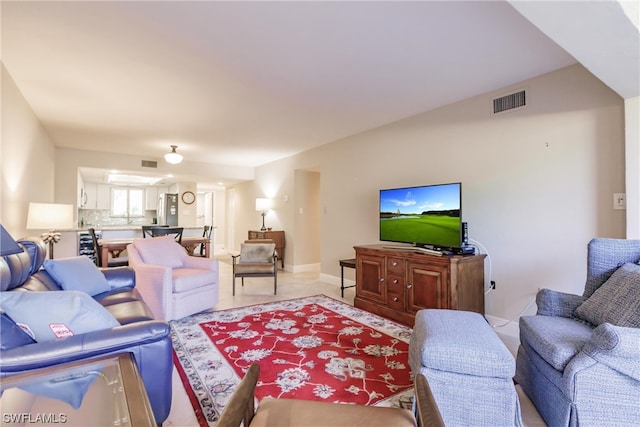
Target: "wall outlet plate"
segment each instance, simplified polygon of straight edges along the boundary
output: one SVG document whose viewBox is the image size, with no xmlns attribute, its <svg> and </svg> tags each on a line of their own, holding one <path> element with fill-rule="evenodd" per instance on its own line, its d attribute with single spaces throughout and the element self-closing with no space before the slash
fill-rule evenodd
<svg viewBox="0 0 640 427">
<path fill-rule="evenodd" d="M 624 193 L 614 193 L 613 196 L 613 209 L 618 210 L 622 210 L 626 209 L 626 194 Z"/>
</svg>

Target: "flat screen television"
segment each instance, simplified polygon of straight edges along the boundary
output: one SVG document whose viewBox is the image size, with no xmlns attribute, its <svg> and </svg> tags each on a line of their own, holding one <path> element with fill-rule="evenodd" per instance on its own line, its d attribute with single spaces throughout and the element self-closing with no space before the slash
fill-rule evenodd
<svg viewBox="0 0 640 427">
<path fill-rule="evenodd" d="M 380 218 L 379 225 L 379 239 L 383 241 L 405 243 L 409 243 L 422 247 L 439 250 L 446 250 L 457 252 L 463 246 L 462 235 L 461 206 L 461 183 L 429 185 L 380 190 L 379 205 Z"/>
</svg>

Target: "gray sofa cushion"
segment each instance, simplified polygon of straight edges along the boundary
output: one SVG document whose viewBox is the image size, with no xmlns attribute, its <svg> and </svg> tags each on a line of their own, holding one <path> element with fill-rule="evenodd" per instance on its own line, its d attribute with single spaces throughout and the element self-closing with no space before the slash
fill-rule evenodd
<svg viewBox="0 0 640 427">
<path fill-rule="evenodd" d="M 609 279 L 600 287 L 583 303 L 575 311 L 575 316 L 596 325 L 610 323 L 617 326 L 640 328 L 640 265 L 629 263 L 625 263 L 613 273 Z"/>
<path fill-rule="evenodd" d="M 585 344 L 590 339 L 593 330 L 590 326 L 568 318 L 544 316 L 538 315 L 534 316 L 524 316 L 520 318 L 520 330 L 521 340 L 526 341 L 540 356 L 557 370 L 563 371 L 566 365 L 577 353 L 581 351 Z"/>
</svg>

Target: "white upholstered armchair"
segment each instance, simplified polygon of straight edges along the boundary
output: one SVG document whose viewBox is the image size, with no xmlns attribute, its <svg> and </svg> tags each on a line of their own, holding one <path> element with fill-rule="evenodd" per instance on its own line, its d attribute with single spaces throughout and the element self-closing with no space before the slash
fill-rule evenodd
<svg viewBox="0 0 640 427">
<path fill-rule="evenodd" d="M 219 279 L 218 260 L 191 256 L 186 253 L 185 249 L 170 236 L 141 239 L 137 239 L 126 248 L 129 255 L 129 266 L 135 270 L 136 280 L 136 287 L 142 295 L 144 300 L 151 309 L 155 318 L 167 321 L 177 319 L 212 308 L 218 303 L 219 293 Z"/>
</svg>

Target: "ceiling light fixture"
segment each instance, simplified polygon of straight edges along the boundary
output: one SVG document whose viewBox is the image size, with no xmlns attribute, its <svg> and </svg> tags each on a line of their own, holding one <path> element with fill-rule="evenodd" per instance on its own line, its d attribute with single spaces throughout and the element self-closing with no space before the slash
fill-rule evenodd
<svg viewBox="0 0 640 427">
<path fill-rule="evenodd" d="M 183 159 L 182 155 L 177 153 L 176 151 L 177 147 L 176 145 L 172 145 L 170 146 L 172 150 L 172 151 L 164 155 L 164 157 L 165 161 L 171 164 L 177 164 L 181 163 Z"/>
</svg>

